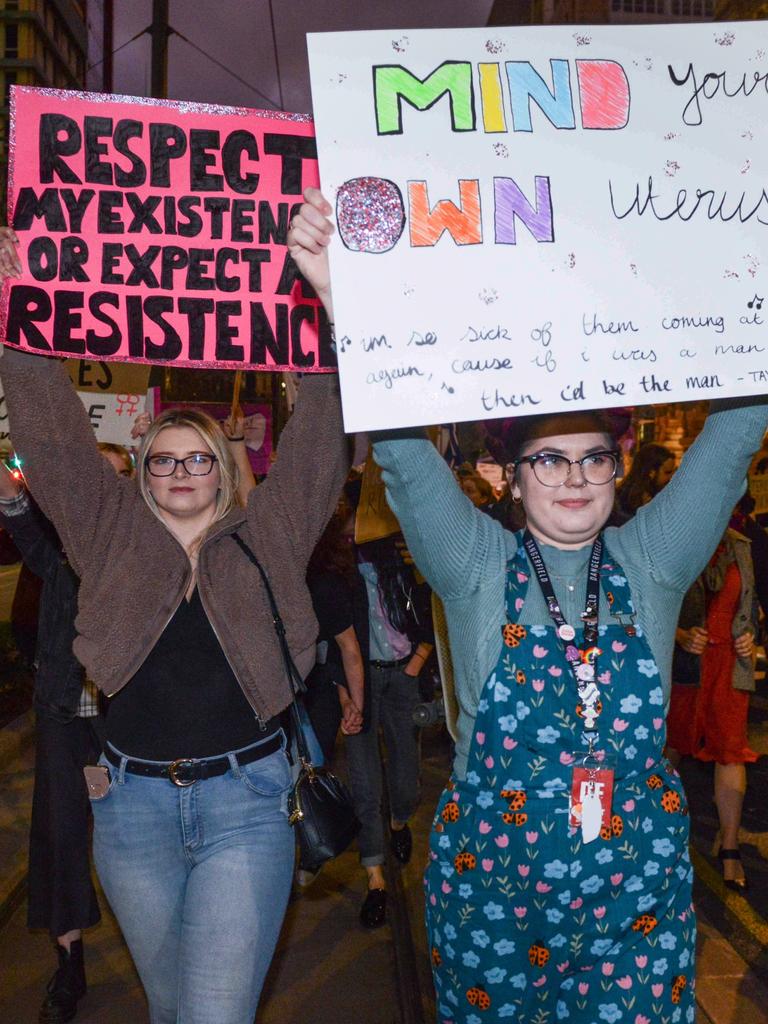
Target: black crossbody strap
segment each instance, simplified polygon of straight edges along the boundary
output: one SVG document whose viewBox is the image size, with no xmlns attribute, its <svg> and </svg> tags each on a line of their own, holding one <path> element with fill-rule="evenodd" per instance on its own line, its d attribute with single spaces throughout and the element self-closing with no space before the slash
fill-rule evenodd
<svg viewBox="0 0 768 1024">
<path fill-rule="evenodd" d="M 238 545 L 254 566 L 258 569 L 266 591 L 272 615 L 274 627 L 278 640 L 292 694 L 290 709 L 292 726 L 300 758 L 307 763 L 311 763 L 311 757 L 302 728 L 300 715 L 296 702 L 297 696 L 306 691 L 306 686 L 294 662 L 287 644 L 285 627 L 279 612 L 268 577 L 263 567 L 255 555 L 236 531 L 232 536 Z"/>
</svg>

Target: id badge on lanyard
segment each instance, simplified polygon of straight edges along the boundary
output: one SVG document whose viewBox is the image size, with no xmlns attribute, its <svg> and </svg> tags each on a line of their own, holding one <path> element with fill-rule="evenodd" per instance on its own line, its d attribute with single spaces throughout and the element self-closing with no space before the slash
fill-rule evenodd
<svg viewBox="0 0 768 1024">
<path fill-rule="evenodd" d="M 615 758 L 600 751 L 585 754 L 583 751 L 578 753 L 572 767 L 572 777 L 570 795 L 569 824 L 572 828 L 581 829 L 582 840 L 585 844 L 591 842 L 598 837 L 602 828 L 610 828 L 615 769 Z"/>
<path fill-rule="evenodd" d="M 602 652 L 598 646 L 599 572 L 602 560 L 603 544 L 601 535 L 595 539 L 589 561 L 585 607 L 581 617 L 583 625 L 583 640 L 577 645 L 575 628 L 565 621 L 546 566 L 535 539 L 527 530 L 524 535 L 524 545 L 540 586 L 559 639 L 564 645 L 564 652 L 576 685 L 577 699 L 576 712 L 582 721 L 589 748 L 587 752 L 579 751 L 574 754 L 570 795 L 569 825 L 580 830 L 584 844 L 595 841 L 603 827 L 610 827 L 615 768 L 613 757 L 595 749 L 598 738 L 596 723 L 603 709 L 597 679 L 597 660 Z"/>
</svg>

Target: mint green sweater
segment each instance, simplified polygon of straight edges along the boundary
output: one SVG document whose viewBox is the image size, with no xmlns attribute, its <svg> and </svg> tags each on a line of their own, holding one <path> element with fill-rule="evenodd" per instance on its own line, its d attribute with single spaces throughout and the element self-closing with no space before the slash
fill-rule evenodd
<svg viewBox="0 0 768 1024">
<path fill-rule="evenodd" d="M 516 536 L 473 506 L 457 486 L 451 471 L 431 443 L 421 438 L 377 441 L 373 455 L 382 468 L 389 502 L 397 517 L 415 562 L 445 606 L 452 652 L 459 710 L 455 771 L 463 779 L 480 691 L 499 657 L 505 613 L 505 564 L 517 553 Z M 733 401 L 717 403 L 670 483 L 625 526 L 605 529 L 606 549 L 626 571 L 637 613 L 637 625 L 647 638 L 658 665 L 665 699 L 668 703 L 674 636 L 682 597 L 700 573 L 723 534 L 733 508 L 742 493 L 747 470 L 768 426 L 768 405 Z M 570 551 L 541 545 L 566 621 L 578 624 L 585 594 L 587 562 L 592 545 Z M 533 582 L 519 621 L 528 624 L 544 624 L 550 621 L 539 587 Z M 601 594 L 600 622 L 608 622 L 608 608 Z M 646 680 L 650 687 L 659 686 L 658 677 Z"/>
</svg>

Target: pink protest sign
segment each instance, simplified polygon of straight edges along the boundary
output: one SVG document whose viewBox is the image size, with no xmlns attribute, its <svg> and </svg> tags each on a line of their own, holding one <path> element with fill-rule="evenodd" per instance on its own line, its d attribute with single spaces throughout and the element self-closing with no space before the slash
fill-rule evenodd
<svg viewBox="0 0 768 1024">
<path fill-rule="evenodd" d="M 322 371 L 336 368 L 328 321 L 311 289 L 302 280 L 286 249 L 287 228 L 305 187 L 319 182 L 313 124 L 305 115 L 22 87 L 12 89 L 8 218 L 19 236 L 24 278 L 5 283 L 0 304 L 0 337 L 6 344 L 41 354 L 181 366 Z"/>
</svg>

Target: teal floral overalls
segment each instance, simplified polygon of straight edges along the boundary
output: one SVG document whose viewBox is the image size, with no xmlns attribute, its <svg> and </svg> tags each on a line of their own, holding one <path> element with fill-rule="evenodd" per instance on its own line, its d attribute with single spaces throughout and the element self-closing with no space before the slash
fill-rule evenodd
<svg viewBox="0 0 768 1024">
<path fill-rule="evenodd" d="M 524 626 L 517 622 L 532 576 L 523 546 L 507 567 L 506 619 L 498 662 L 482 690 L 464 781 L 450 781 L 439 802 L 433 825 L 425 880 L 427 925 L 440 1024 L 551 1024 L 557 1020 L 581 1024 L 692 1024 L 695 1015 L 694 976 L 695 919 L 691 902 L 692 871 L 688 851 L 689 818 L 680 779 L 662 755 L 665 739 L 664 702 L 659 670 L 640 626 L 633 626 L 634 610 L 626 576 L 606 551 L 600 570 L 600 584 L 611 610 L 610 623 L 599 625 L 598 681 L 600 692 L 599 746 L 615 757 L 615 778 L 610 822 L 593 842 L 583 844 L 580 830 L 568 827 L 573 754 L 586 748 L 577 709 L 576 684 L 553 624 Z"/>
</svg>

